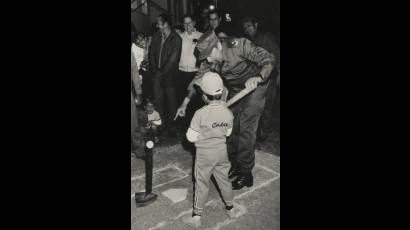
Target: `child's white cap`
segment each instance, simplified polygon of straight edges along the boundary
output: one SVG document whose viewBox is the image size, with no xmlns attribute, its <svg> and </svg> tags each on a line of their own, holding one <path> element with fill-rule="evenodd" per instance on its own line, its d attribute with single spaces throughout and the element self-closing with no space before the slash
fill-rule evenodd
<svg viewBox="0 0 410 230">
<path fill-rule="evenodd" d="M 213 72 L 208 72 L 204 74 L 202 78 L 199 79 L 194 83 L 199 86 L 203 92 L 207 94 L 212 96 L 220 94 L 222 94 L 223 90 L 223 82 L 221 78 L 217 73 Z"/>
</svg>

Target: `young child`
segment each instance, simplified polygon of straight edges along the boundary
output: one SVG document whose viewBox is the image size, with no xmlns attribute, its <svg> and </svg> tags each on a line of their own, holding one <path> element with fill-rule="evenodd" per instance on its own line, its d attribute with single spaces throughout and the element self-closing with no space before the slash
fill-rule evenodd
<svg viewBox="0 0 410 230">
<path fill-rule="evenodd" d="M 160 115 L 155 109 L 155 102 L 149 99 L 147 99 L 145 105 L 144 104 L 145 111 L 147 118 L 147 122 L 145 128 L 146 129 L 146 133 L 150 135 L 154 138 L 154 143 L 158 143 L 159 141 L 158 135 L 162 122 Z"/>
<path fill-rule="evenodd" d="M 226 137 L 230 135 L 232 131 L 234 117 L 231 111 L 225 106 L 225 102 L 220 99 L 222 99 L 223 83 L 218 73 L 208 72 L 200 79 L 196 83 L 202 91 L 202 98 L 207 105 L 196 111 L 186 135 L 189 141 L 195 143 L 196 148 L 195 175 L 195 191 L 193 209 L 193 214 L 182 218 L 183 222 L 195 228 L 200 227 L 201 223 L 200 218 L 208 196 L 210 178 L 213 175 L 220 189 L 225 202 L 227 215 L 231 218 L 235 218 L 239 210 L 233 206 L 233 199 L 232 184 L 228 177 L 228 172 L 231 166 L 228 159 L 226 143 Z"/>
<path fill-rule="evenodd" d="M 136 36 L 133 48 L 133 50 L 136 56 L 137 63 L 140 70 L 147 71 L 148 66 L 148 48 L 150 44 L 151 38 L 141 33 L 138 33 Z"/>
</svg>

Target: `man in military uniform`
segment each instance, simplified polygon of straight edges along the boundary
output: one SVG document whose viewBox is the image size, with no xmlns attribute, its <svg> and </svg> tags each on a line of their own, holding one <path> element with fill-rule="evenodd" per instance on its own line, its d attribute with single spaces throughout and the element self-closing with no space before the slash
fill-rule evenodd
<svg viewBox="0 0 410 230">
<path fill-rule="evenodd" d="M 270 81 L 269 86 L 267 91 L 265 107 L 263 112 L 261 116 L 258 131 L 258 140 L 263 141 L 267 138 L 269 133 L 272 132 L 273 124 L 273 120 L 272 116 L 274 112 L 274 103 L 280 80 L 279 76 L 280 62 L 280 49 L 278 45 L 274 36 L 268 32 L 262 31 L 259 28 L 259 23 L 257 19 L 253 17 L 246 17 L 242 20 L 242 24 L 244 32 L 250 39 L 254 44 L 263 48 L 274 55 L 276 59 L 275 68 L 272 72 Z"/>
<path fill-rule="evenodd" d="M 276 62 L 274 55 L 262 48 L 256 46 L 248 39 L 235 37 L 233 28 L 229 25 L 221 25 L 214 30 L 221 43 L 219 48 L 213 50 L 211 56 L 208 60 L 213 64 L 201 65 L 199 72 L 191 83 L 188 89 L 190 92 L 177 112 L 177 116 L 185 116 L 185 111 L 188 104 L 195 94 L 194 82 L 201 78 L 203 73 L 213 70 L 220 73 L 228 90 L 228 100 L 233 97 L 242 90 L 246 88 L 254 90 L 230 108 L 235 116 L 234 120 L 233 133 L 227 140 L 228 152 L 232 165 L 229 175 L 230 178 L 238 177 L 232 182 L 233 190 L 239 190 L 245 186 L 250 187 L 253 185 L 253 179 L 252 170 L 255 164 L 255 147 L 256 135 L 259 119 L 265 104 L 265 99 L 269 78 Z"/>
</svg>

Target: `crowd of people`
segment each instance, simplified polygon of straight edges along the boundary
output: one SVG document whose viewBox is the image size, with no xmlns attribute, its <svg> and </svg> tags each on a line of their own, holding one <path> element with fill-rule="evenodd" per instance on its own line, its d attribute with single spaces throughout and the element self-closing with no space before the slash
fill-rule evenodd
<svg viewBox="0 0 410 230">
<path fill-rule="evenodd" d="M 232 191 L 253 186 L 252 170 L 255 164 L 255 144 L 257 139 L 263 141 L 272 130 L 272 116 L 275 95 L 280 84 L 280 50 L 274 37 L 269 33 L 260 31 L 258 19 L 251 17 L 243 17 L 240 22 L 242 30 L 238 31 L 233 21 L 225 22 L 219 10 L 203 11 L 198 31 L 195 18 L 191 15 L 185 15 L 182 20 L 183 28 L 176 28 L 168 14 L 162 14 L 157 17 L 156 25 L 157 31 L 150 35 L 137 32 L 132 27 L 131 42 L 131 151 L 138 156 L 144 155 L 141 150 L 147 137 L 157 143 L 161 142 L 161 136 L 170 135 L 194 143 L 196 149 L 195 174 L 195 198 L 193 215 L 183 219 L 185 223 L 199 228 L 201 214 L 207 198 L 210 176 L 214 176 L 221 189 L 229 217 L 236 216 L 232 201 Z M 245 89 L 251 92 L 228 108 L 225 103 Z"/>
</svg>

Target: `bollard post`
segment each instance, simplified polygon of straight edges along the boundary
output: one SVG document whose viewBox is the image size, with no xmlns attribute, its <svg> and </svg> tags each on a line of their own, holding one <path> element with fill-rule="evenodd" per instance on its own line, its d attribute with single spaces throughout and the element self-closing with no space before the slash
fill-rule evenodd
<svg viewBox="0 0 410 230">
<path fill-rule="evenodd" d="M 149 140 L 150 141 L 147 141 L 145 148 L 145 172 L 146 176 L 145 185 L 145 190 L 146 194 L 151 194 L 152 190 L 152 185 L 153 167 L 153 148 L 154 146 L 153 141 Z"/>
<path fill-rule="evenodd" d="M 154 143 L 151 139 L 146 142 L 144 149 L 145 153 L 144 161 L 145 159 L 145 192 L 135 193 L 135 200 L 137 207 L 142 207 L 150 204 L 156 200 L 157 199 L 157 195 L 152 193 L 152 188 L 153 166 L 153 151 Z"/>
</svg>

